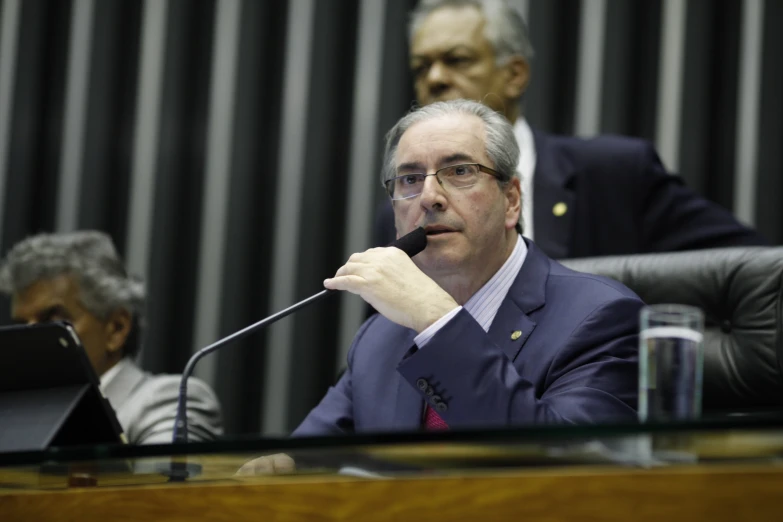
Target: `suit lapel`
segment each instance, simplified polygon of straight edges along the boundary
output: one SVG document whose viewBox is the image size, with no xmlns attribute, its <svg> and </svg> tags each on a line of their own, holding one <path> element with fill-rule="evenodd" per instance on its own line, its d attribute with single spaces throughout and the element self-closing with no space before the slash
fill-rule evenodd
<svg viewBox="0 0 783 522">
<path fill-rule="evenodd" d="M 549 137 L 544 133 L 533 131 L 536 150 L 536 164 L 533 182 L 534 214 L 533 219 L 534 235 L 536 242 L 543 251 L 551 257 L 559 259 L 569 257 L 572 247 L 572 239 L 573 217 L 575 213 L 575 193 L 572 186 L 575 172 L 571 161 L 557 152 Z"/>
<path fill-rule="evenodd" d="M 514 361 L 536 326 L 536 322 L 528 315 L 543 306 L 545 302 L 545 288 L 549 273 L 549 260 L 531 240 L 525 240 L 528 248 L 528 252 L 524 263 L 501 305 L 489 331 L 490 337 L 495 344 L 503 349 L 510 361 Z"/>
<path fill-rule="evenodd" d="M 503 349 L 509 360 L 514 361 L 519 353 L 522 347 L 536 326 L 536 323 L 523 313 L 515 301 L 511 299 L 505 299 L 501 305 L 489 331 L 490 337 L 495 344 Z"/>
</svg>

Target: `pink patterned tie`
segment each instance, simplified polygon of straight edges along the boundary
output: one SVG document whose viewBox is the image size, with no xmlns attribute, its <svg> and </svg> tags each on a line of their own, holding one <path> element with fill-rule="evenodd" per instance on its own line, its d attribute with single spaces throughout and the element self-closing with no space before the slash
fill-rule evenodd
<svg viewBox="0 0 783 522">
<path fill-rule="evenodd" d="M 424 425 L 425 431 L 448 430 L 449 428 L 446 422 L 431 408 L 427 405 L 425 405 Z"/>
</svg>

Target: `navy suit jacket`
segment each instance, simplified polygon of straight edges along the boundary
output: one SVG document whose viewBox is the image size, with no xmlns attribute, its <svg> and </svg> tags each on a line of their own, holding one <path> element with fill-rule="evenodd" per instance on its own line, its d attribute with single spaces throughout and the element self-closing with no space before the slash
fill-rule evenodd
<svg viewBox="0 0 783 522">
<path fill-rule="evenodd" d="M 588 140 L 533 131 L 537 156 L 533 185 L 533 223 L 536 243 L 548 255 L 557 259 L 594 256 L 690 250 L 708 248 L 767 244 L 766 240 L 753 230 L 742 225 L 724 208 L 702 197 L 684 185 L 681 177 L 667 174 L 651 143 L 639 139 L 615 136 L 600 136 Z M 391 205 L 386 200 L 376 216 L 375 245 L 386 245 L 396 237 Z M 552 208 L 558 203 L 566 203 L 566 213 L 556 217 Z"/>
<path fill-rule="evenodd" d="M 529 250 L 525 261 L 487 333 L 465 309 L 449 322 L 420 350 L 412 343 L 416 333 L 377 314 L 368 319 L 358 331 L 348 356 L 348 365 L 344 374 L 293 433 L 298 436 L 419 429 L 421 423 L 424 403 L 444 405 L 439 413 L 452 429 L 541 423 L 591 423 L 601 421 L 634 421 L 636 417 L 638 371 L 638 313 L 643 303 L 633 292 L 617 282 L 598 276 L 575 272 L 550 259 L 527 239 Z"/>
</svg>

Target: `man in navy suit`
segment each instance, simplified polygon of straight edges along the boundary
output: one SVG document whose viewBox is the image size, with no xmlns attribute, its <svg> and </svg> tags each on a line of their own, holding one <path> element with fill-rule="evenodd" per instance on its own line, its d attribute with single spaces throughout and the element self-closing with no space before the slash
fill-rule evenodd
<svg viewBox="0 0 783 522">
<path fill-rule="evenodd" d="M 531 129 L 520 112 L 520 101 L 529 83 L 532 52 L 525 24 L 518 12 L 501 0 L 423 0 L 412 13 L 410 31 L 410 62 L 414 77 L 417 100 L 422 105 L 443 100 L 463 98 L 479 100 L 507 117 L 512 124 L 521 150 L 520 163 L 515 167 L 522 182 L 524 236 L 535 240 L 538 246 L 551 257 L 560 258 L 670 251 L 732 246 L 767 244 L 760 235 L 739 223 L 727 210 L 701 197 L 684 185 L 681 179 L 666 172 L 653 147 L 646 141 L 630 138 L 604 136 L 586 140 L 548 134 Z M 384 203 L 376 216 L 375 244 L 387 245 L 395 236 L 391 205 Z"/>
<path fill-rule="evenodd" d="M 478 102 L 461 100 L 431 104 L 407 114 L 388 134 L 382 177 L 394 207 L 396 227 L 402 235 L 422 226 L 428 234 L 427 248 L 412 259 L 397 248 L 376 248 L 354 255 L 325 284 L 325 288 L 354 292 L 379 311 L 361 327 L 350 350 L 347 371 L 297 429 L 295 435 L 316 435 L 374 431 L 459 428 L 541 423 L 585 423 L 635 420 L 637 391 L 637 315 L 643 303 L 623 285 L 601 277 L 573 272 L 547 257 L 533 242 L 522 238 L 517 228 L 522 204 L 519 179 L 513 175 L 519 152 L 511 125 L 502 116 Z"/>
<path fill-rule="evenodd" d="M 423 106 L 403 117 L 387 135 L 382 180 L 393 204 L 396 227 L 401 235 L 423 226 L 428 239 L 426 248 L 412 259 L 395 247 L 374 248 L 352 256 L 323 286 L 357 294 L 379 311 L 363 324 L 350 347 L 347 370 L 294 432 L 295 437 L 422 429 L 431 430 L 553 423 L 633 422 L 636 417 L 638 361 L 637 330 L 641 299 L 620 283 L 598 276 L 575 272 L 550 259 L 531 241 L 520 236 L 519 214 L 523 205 L 519 179 L 513 175 L 520 154 L 511 125 L 503 116 L 477 101 L 457 100 Z M 292 470 L 295 462 L 285 454 L 261 457 L 245 464 L 238 473 L 248 475 Z"/>
</svg>

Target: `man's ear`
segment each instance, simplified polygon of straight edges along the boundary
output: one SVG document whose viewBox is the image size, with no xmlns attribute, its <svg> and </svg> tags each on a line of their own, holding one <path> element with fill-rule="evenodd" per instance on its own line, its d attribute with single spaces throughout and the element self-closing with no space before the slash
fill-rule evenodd
<svg viewBox="0 0 783 522">
<path fill-rule="evenodd" d="M 512 229 L 514 228 L 519 221 L 521 213 L 522 198 L 521 191 L 521 183 L 518 176 L 514 175 L 505 188 L 506 204 L 506 227 Z"/>
<path fill-rule="evenodd" d="M 128 311 L 124 309 L 118 309 L 111 313 L 111 314 L 106 322 L 105 331 L 107 343 L 107 350 L 112 353 L 116 353 L 121 352 L 124 347 L 132 327 L 132 314 Z"/>
<path fill-rule="evenodd" d="M 524 57 L 517 55 L 510 57 L 504 67 L 507 77 L 504 89 L 504 94 L 506 98 L 515 100 L 521 97 L 525 92 L 529 84 L 530 76 L 530 66 L 528 61 Z"/>
</svg>

